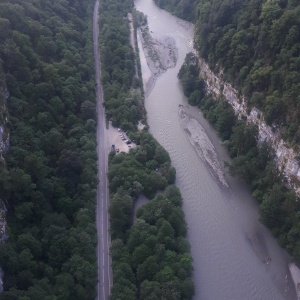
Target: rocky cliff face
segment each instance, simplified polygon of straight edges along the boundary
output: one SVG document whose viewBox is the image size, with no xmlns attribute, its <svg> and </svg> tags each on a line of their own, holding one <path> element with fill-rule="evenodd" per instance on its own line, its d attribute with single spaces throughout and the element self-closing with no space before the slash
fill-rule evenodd
<svg viewBox="0 0 300 300">
<path fill-rule="evenodd" d="M 3 159 L 2 154 L 8 150 L 9 142 L 9 133 L 8 129 L 6 125 L 8 120 L 8 114 L 6 106 L 6 102 L 10 95 L 9 92 L 6 87 L 2 86 L 0 86 L 0 158 Z"/>
<path fill-rule="evenodd" d="M 2 87 L 0 84 L 0 160 L 4 161 L 3 154 L 8 150 L 9 144 L 9 133 L 8 129 L 6 125 L 8 120 L 8 114 L 6 106 L 6 102 L 10 95 L 9 92 L 2 82 Z M 6 214 L 7 210 L 3 199 L 0 199 L 0 243 L 3 243 L 7 237 L 6 230 L 7 229 Z M 4 274 L 2 269 L 0 266 L 0 293 L 4 292 L 3 291 L 3 278 Z"/>
<path fill-rule="evenodd" d="M 282 139 L 278 130 L 267 125 L 264 120 L 262 112 L 255 108 L 252 108 L 249 113 L 244 96 L 239 96 L 236 89 L 222 79 L 222 73 L 216 74 L 212 71 L 204 60 L 200 58 L 199 60 L 200 66 L 200 73 L 206 83 L 207 92 L 217 97 L 223 95 L 227 101 L 231 104 L 237 116 L 246 118 L 248 122 L 254 123 L 259 127 L 258 140 L 259 143 L 266 141 L 271 145 L 275 153 L 275 159 L 277 167 L 284 175 L 287 180 L 289 187 L 294 189 L 297 195 L 300 196 L 300 169 L 299 154 L 289 147 Z"/>
</svg>

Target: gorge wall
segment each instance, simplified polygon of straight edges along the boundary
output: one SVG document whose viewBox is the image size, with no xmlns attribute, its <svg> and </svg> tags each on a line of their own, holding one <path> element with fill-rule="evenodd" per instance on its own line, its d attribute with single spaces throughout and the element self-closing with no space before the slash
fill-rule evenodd
<svg viewBox="0 0 300 300">
<path fill-rule="evenodd" d="M 258 142 L 261 143 L 265 141 L 269 143 L 274 151 L 275 155 L 275 161 L 279 171 L 284 175 L 290 188 L 294 189 L 298 197 L 300 196 L 300 169 L 299 154 L 288 146 L 286 142 L 282 138 L 278 129 L 267 125 L 265 121 L 262 112 L 256 108 L 248 109 L 247 104 L 244 97 L 239 95 L 237 90 L 233 88 L 231 84 L 222 79 L 223 75 L 222 73 L 216 74 L 211 70 L 206 62 L 201 58 L 199 58 L 200 73 L 206 84 L 207 93 L 214 95 L 216 97 L 223 95 L 226 100 L 231 104 L 238 118 L 246 118 L 248 123 L 249 122 L 256 124 L 259 130 L 258 137 Z"/>
<path fill-rule="evenodd" d="M 2 160 L 3 158 L 3 153 L 8 149 L 9 143 L 9 132 L 7 126 L 8 118 L 8 114 L 6 106 L 6 102 L 9 97 L 10 93 L 9 92 L 5 86 L 0 87 L 0 156 Z"/>
<path fill-rule="evenodd" d="M 9 144 L 9 132 L 7 124 L 8 120 L 8 114 L 6 106 L 6 102 L 10 95 L 8 90 L 3 83 L 0 87 L 0 159 L 4 162 L 3 154 L 8 150 Z M 0 243 L 4 242 L 7 237 L 6 233 L 7 225 L 6 218 L 6 214 L 7 210 L 3 199 L 0 199 Z M 2 269 L 0 266 L 0 293 L 4 292 L 3 291 L 3 276 L 4 274 Z"/>
</svg>

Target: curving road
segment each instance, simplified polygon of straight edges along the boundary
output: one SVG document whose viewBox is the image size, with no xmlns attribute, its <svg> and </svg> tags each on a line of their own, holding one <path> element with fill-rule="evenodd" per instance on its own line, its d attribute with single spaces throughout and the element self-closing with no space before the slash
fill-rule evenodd
<svg viewBox="0 0 300 300">
<path fill-rule="evenodd" d="M 110 290 L 112 285 L 112 281 L 111 258 L 109 253 L 110 243 L 108 207 L 108 203 L 109 195 L 107 181 L 108 159 L 108 151 L 109 147 L 108 143 L 106 125 L 104 108 L 103 103 L 103 91 L 101 82 L 100 57 L 98 41 L 99 35 L 99 27 L 98 23 L 99 17 L 99 0 L 97 0 L 95 4 L 93 18 L 93 38 L 94 54 L 95 68 L 96 90 L 97 112 L 98 116 L 97 131 L 97 141 L 98 145 L 97 149 L 98 159 L 98 176 L 99 182 L 97 192 L 97 207 L 96 220 L 98 235 L 97 257 L 98 265 L 98 274 L 97 295 L 96 300 L 109 300 Z"/>
</svg>

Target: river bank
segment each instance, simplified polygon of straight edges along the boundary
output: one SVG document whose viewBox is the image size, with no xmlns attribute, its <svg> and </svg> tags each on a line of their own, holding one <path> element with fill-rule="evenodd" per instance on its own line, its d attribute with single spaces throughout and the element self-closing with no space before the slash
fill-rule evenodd
<svg viewBox="0 0 300 300">
<path fill-rule="evenodd" d="M 289 265 L 290 272 L 295 285 L 295 287 L 297 295 L 297 299 L 299 300 L 300 298 L 300 270 L 296 264 L 294 263 L 293 263 Z"/>
<path fill-rule="evenodd" d="M 153 32 L 154 38 L 168 35 L 174 38 L 178 52 L 178 58 L 176 66 L 168 70 L 159 76 L 145 100 L 148 120 L 150 131 L 155 137 L 168 151 L 177 172 L 177 178 L 176 183 L 182 193 L 184 201 L 184 209 L 189 229 L 188 235 L 191 245 L 191 250 L 194 261 L 194 281 L 196 285 L 196 293 L 194 299 L 220 299 L 247 300 L 260 299 L 264 300 L 283 299 L 295 299 L 294 285 L 289 274 L 288 265 L 292 259 L 280 248 L 267 229 L 260 223 L 257 203 L 251 196 L 245 183 L 231 177 L 225 173 L 224 177 L 229 187 L 225 194 L 220 179 L 216 180 L 216 176 L 212 176 L 210 168 L 206 162 L 200 158 L 180 120 L 179 105 L 188 106 L 177 78 L 177 74 L 184 60 L 186 54 L 192 50 L 190 41 L 193 37 L 193 26 L 179 26 L 179 19 L 159 9 L 150 1 L 135 0 L 136 8 L 147 15 L 149 24 L 149 30 Z M 195 108 L 191 108 L 194 114 L 198 114 L 200 119 L 196 120 L 201 126 L 214 147 L 215 151 L 212 161 L 218 160 L 221 172 L 223 163 L 228 156 L 216 133 Z M 140 49 L 142 72 L 145 81 L 144 73 L 149 79 L 149 66 L 143 56 L 143 49 Z M 202 140 L 199 136 L 199 145 L 201 150 Z M 214 149 L 208 141 L 208 149 Z"/>
</svg>

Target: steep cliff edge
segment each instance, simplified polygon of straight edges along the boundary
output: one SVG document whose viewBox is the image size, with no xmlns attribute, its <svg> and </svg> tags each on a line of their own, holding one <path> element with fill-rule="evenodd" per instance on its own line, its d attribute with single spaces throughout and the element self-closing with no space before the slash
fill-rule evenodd
<svg viewBox="0 0 300 300">
<path fill-rule="evenodd" d="M 3 158 L 2 154 L 6 152 L 8 148 L 9 144 L 9 131 L 7 126 L 8 118 L 8 113 L 6 105 L 6 102 L 9 97 L 10 94 L 6 86 L 4 78 L 4 75 L 0 65 L 0 156 L 2 160 Z"/>
<path fill-rule="evenodd" d="M 6 106 L 6 102 L 9 98 L 10 94 L 6 86 L 5 78 L 0 65 L 0 164 L 1 164 L 0 168 L 5 168 L 5 161 L 3 155 L 7 152 L 9 145 L 9 129 L 7 124 L 8 122 L 8 111 Z M 6 208 L 3 199 L 0 199 L 0 243 L 6 239 Z M 2 289 L 0 283 L 0 291 Z"/>
<path fill-rule="evenodd" d="M 277 128 L 267 125 L 264 119 L 263 113 L 258 109 L 254 107 L 250 109 L 248 107 L 244 96 L 240 96 L 237 90 L 233 88 L 231 84 L 222 79 L 223 75 L 222 73 L 216 74 L 211 70 L 205 60 L 199 57 L 200 73 L 201 77 L 203 78 L 206 84 L 206 89 L 208 93 L 213 95 L 216 97 L 223 95 L 226 100 L 230 103 L 236 114 L 239 118 L 246 118 L 248 122 L 255 123 L 258 127 L 258 141 L 261 142 L 265 141 L 269 143 L 274 151 L 276 164 L 278 168 L 283 174 L 287 180 L 289 186 L 293 188 L 298 196 L 300 196 L 300 172 L 299 153 L 288 147 L 287 143 L 283 140 L 279 131 Z"/>
<path fill-rule="evenodd" d="M 1 168 L 5 168 L 5 161 L 2 155 L 8 150 L 9 142 L 9 132 L 7 124 L 8 120 L 8 113 L 6 105 L 6 102 L 9 97 L 9 92 L 6 86 L 1 66 L 0 67 L 0 160 Z M 7 236 L 7 232 L 6 212 L 7 212 L 4 199 L 0 199 L 0 243 L 2 243 L 6 240 Z M 3 276 L 4 274 L 2 269 L 0 266 L 0 294 L 3 290 Z"/>
</svg>

